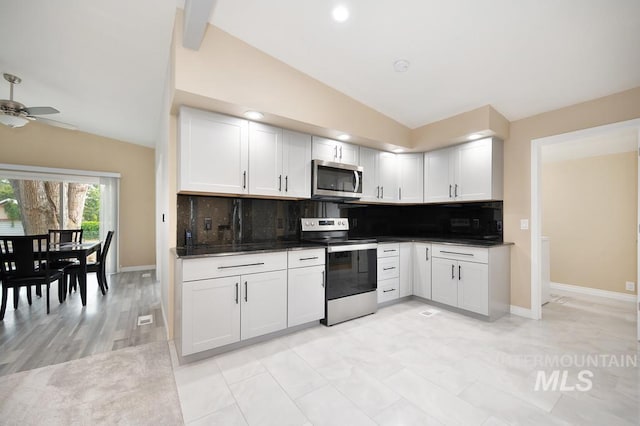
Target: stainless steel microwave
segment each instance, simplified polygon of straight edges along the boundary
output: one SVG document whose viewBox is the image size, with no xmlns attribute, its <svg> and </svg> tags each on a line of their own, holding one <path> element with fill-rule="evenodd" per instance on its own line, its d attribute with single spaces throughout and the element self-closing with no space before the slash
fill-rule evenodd
<svg viewBox="0 0 640 426">
<path fill-rule="evenodd" d="M 312 160 L 312 199 L 327 200 L 356 200 L 362 197 L 362 183 L 363 167 L 359 166 L 325 161 L 321 160 Z"/>
</svg>

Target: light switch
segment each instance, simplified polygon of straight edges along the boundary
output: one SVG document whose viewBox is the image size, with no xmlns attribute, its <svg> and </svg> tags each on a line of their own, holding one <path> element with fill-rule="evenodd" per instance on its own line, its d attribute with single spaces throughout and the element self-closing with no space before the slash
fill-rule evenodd
<svg viewBox="0 0 640 426">
<path fill-rule="evenodd" d="M 529 220 L 527 219 L 521 219 L 520 222 L 520 229 L 523 230 L 528 230 L 529 228 Z"/>
</svg>

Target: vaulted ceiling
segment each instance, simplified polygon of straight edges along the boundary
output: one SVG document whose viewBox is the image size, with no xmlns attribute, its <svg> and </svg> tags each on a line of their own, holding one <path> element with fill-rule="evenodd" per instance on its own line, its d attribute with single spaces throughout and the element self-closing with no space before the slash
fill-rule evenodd
<svg viewBox="0 0 640 426">
<path fill-rule="evenodd" d="M 209 22 L 276 58 L 412 128 L 488 104 L 511 120 L 640 86 L 640 3 L 636 0 L 490 0 L 482 2 L 475 0 L 440 1 L 428 0 L 274 0 L 217 0 Z M 19 75 L 24 82 L 16 88 L 15 99 L 29 106 L 52 105 L 62 112 L 53 118 L 73 124 L 81 130 L 152 147 L 157 135 L 176 4 L 175 0 L 114 0 L 99 3 L 76 0 L 3 0 L 0 4 L 0 71 Z M 331 19 L 331 10 L 338 2 L 350 8 L 350 19 L 340 24 Z M 403 58 L 411 64 L 406 72 L 394 72 L 393 62 Z M 0 98 L 8 98 L 8 84 L 0 79 Z"/>
</svg>

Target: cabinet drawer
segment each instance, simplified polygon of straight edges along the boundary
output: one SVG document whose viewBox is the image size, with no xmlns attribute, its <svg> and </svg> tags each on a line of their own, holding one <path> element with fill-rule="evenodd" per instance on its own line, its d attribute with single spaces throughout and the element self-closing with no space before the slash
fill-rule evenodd
<svg viewBox="0 0 640 426">
<path fill-rule="evenodd" d="M 241 255 L 235 255 L 205 258 L 187 259 L 183 260 L 183 281 L 190 281 L 221 277 L 256 273 L 287 269 L 287 252 L 275 252 L 273 253 L 261 253 Z"/>
<path fill-rule="evenodd" d="M 288 268 L 294 268 L 321 265 L 325 265 L 325 249 L 320 249 L 298 250 L 288 251 Z"/>
<path fill-rule="evenodd" d="M 488 263 L 488 249 L 486 248 L 451 245 L 443 245 L 433 244 L 432 246 L 433 256 L 435 257 L 466 261 L 482 263 Z"/>
<path fill-rule="evenodd" d="M 387 257 L 398 256 L 400 248 L 399 243 L 387 243 L 385 244 L 379 244 L 377 250 L 377 257 L 380 258 Z"/>
<path fill-rule="evenodd" d="M 377 293 L 377 297 L 378 303 L 383 303 L 388 301 L 397 299 L 399 296 L 399 281 L 398 277 L 393 279 L 385 280 L 378 283 Z"/>
<path fill-rule="evenodd" d="M 377 264 L 377 280 L 380 281 L 399 277 L 399 257 L 390 257 L 386 258 L 378 259 Z"/>
</svg>

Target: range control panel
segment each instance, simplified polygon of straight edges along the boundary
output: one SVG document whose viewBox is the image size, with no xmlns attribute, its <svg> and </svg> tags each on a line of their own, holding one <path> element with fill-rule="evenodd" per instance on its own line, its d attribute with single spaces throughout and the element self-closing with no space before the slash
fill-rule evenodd
<svg viewBox="0 0 640 426">
<path fill-rule="evenodd" d="M 302 231 L 343 231 L 349 229 L 349 224 L 348 219 L 344 218 L 301 218 L 301 227 Z"/>
</svg>

